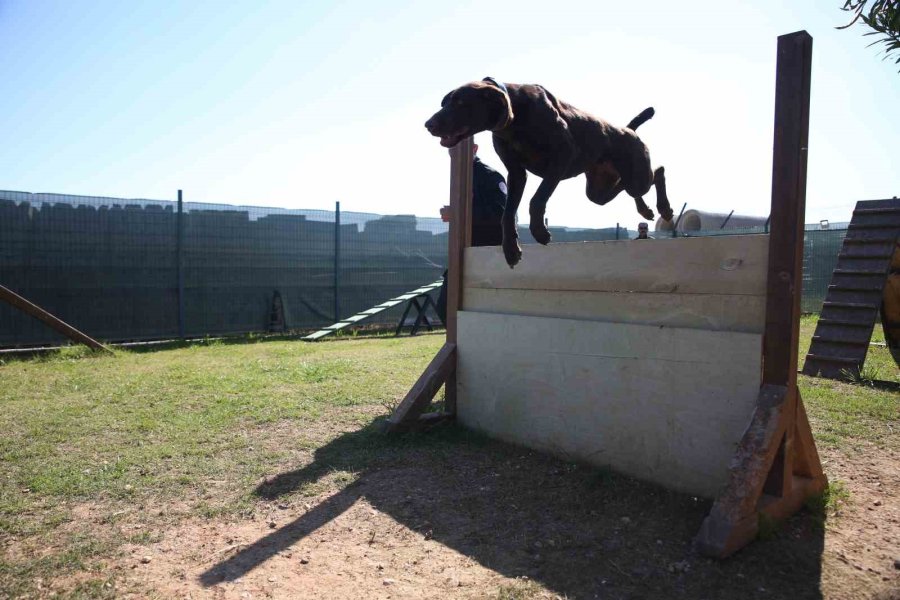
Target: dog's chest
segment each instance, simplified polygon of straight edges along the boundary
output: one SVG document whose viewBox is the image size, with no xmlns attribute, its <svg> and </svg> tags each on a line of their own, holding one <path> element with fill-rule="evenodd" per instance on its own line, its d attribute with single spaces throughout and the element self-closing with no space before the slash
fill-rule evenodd
<svg viewBox="0 0 900 600">
<path fill-rule="evenodd" d="M 584 171 L 584 165 L 573 145 L 550 133 L 544 134 L 523 128 L 501 137 L 494 135 L 494 146 L 508 168 L 512 162 L 523 167 L 529 172 L 539 177 L 564 179 L 576 176 Z"/>
<path fill-rule="evenodd" d="M 539 140 L 523 139 L 516 138 L 511 140 L 506 140 L 506 145 L 510 152 L 515 158 L 518 163 L 534 174 L 540 177 L 545 177 L 549 172 L 558 171 L 557 158 L 550 149 L 547 144 L 541 144 Z"/>
</svg>

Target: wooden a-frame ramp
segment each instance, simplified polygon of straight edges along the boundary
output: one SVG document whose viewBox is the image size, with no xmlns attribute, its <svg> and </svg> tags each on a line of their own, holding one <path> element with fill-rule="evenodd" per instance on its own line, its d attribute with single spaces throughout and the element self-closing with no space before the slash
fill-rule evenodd
<svg viewBox="0 0 900 600">
<path fill-rule="evenodd" d="M 898 305 L 895 289 L 887 284 L 892 274 L 892 266 L 900 257 L 900 199 L 861 201 L 857 203 L 844 239 L 803 369 L 803 374 L 834 379 L 845 379 L 859 376 L 866 358 L 870 341 L 880 312 L 888 343 L 893 348 L 899 343 L 889 335 L 900 319 L 900 311 L 890 309 Z"/>
<path fill-rule="evenodd" d="M 797 511 L 808 497 L 822 492 L 827 484 L 797 384 L 797 372 L 808 131 L 812 38 L 804 31 L 778 37 L 772 190 L 764 332 L 761 353 L 762 374 L 755 409 L 733 455 L 726 480 L 696 538 L 698 548 L 708 556 L 725 557 L 752 541 L 758 532 L 760 513 L 778 521 Z M 447 341 L 386 423 L 387 432 L 405 431 L 455 417 L 457 396 L 457 314 L 462 304 L 464 250 L 470 243 L 472 139 L 468 138 L 453 149 L 451 164 L 450 266 L 448 276 Z M 423 414 L 436 392 L 445 384 L 446 396 L 444 412 Z"/>
</svg>

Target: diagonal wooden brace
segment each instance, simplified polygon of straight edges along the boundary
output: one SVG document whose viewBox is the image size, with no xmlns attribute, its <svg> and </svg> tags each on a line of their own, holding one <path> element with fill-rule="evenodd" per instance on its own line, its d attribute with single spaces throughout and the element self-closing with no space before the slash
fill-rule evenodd
<svg viewBox="0 0 900 600">
<path fill-rule="evenodd" d="M 747 429 L 744 434 L 729 468 L 728 481 L 703 523 L 696 539 L 698 549 L 705 555 L 723 559 L 753 540 L 758 532 L 760 512 L 775 520 L 782 520 L 797 511 L 810 496 L 821 493 L 827 485 L 798 390 L 794 389 L 792 395 L 786 386 L 763 385 L 760 390 L 757 408 Z M 765 489 L 773 480 L 780 482 L 780 490 Z"/>
<path fill-rule="evenodd" d="M 429 404 L 439 389 L 456 369 L 456 344 L 447 342 L 439 351 L 385 424 L 385 433 L 399 433 L 415 428 Z M 432 423 L 436 418 L 433 414 L 426 421 Z"/>
</svg>

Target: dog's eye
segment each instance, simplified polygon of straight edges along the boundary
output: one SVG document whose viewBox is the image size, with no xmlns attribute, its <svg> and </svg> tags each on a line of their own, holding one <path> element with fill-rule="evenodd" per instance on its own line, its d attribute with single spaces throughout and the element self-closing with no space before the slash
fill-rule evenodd
<svg viewBox="0 0 900 600">
<path fill-rule="evenodd" d="M 464 104 L 464 101 L 461 99 L 457 99 L 453 101 L 455 105 L 460 106 Z"/>
</svg>

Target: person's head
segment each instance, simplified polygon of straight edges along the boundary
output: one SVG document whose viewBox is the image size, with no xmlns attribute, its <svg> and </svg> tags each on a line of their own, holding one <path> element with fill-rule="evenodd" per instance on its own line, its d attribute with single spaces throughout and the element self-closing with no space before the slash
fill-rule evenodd
<svg viewBox="0 0 900 600">
<path fill-rule="evenodd" d="M 640 222 L 638 225 L 638 238 L 645 238 L 648 236 L 649 228 L 648 223 L 644 222 Z"/>
</svg>

